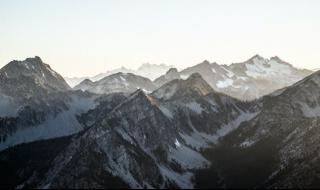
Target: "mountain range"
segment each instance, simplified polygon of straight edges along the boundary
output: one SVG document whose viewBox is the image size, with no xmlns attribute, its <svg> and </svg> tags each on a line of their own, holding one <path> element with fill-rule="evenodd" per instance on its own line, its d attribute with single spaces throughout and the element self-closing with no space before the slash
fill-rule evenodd
<svg viewBox="0 0 320 190">
<path fill-rule="evenodd" d="M 271 57 L 270 59 L 266 59 L 258 55 L 256 55 L 246 61 L 239 63 L 234 63 L 230 65 L 219 65 L 216 63 L 210 63 L 206 61 L 192 67 L 187 68 L 179 72 L 175 69 L 171 69 L 164 75 L 155 80 L 155 84 L 160 86 L 169 81 L 178 78 L 185 79 L 193 73 L 199 73 L 210 85 L 214 89 L 219 92 L 224 93 L 241 100 L 251 100 L 259 98 L 283 87 L 289 86 L 298 81 L 311 74 L 314 71 L 297 69 L 288 63 L 282 60 L 278 57 Z"/>
<path fill-rule="evenodd" d="M 165 72 L 166 65 L 160 65 L 144 64 L 136 71 L 125 69 L 124 67 L 99 75 L 99 77 L 94 77 L 91 81 L 90 79 L 84 80 L 73 88 L 76 89 L 87 90 L 96 93 L 100 93 L 98 89 L 103 88 L 108 88 L 108 90 L 102 90 L 103 93 L 112 92 L 111 87 L 114 83 L 106 84 L 104 81 L 116 76 L 115 74 L 119 75 L 123 75 L 122 78 L 128 73 L 137 80 L 143 76 L 147 76 L 146 72 L 150 75 L 156 76 L 156 72 L 159 76 L 153 80 L 153 86 L 160 87 L 166 83 L 176 79 L 185 79 L 194 73 L 199 73 L 214 90 L 231 96 L 238 99 L 248 101 L 256 99 L 271 93 L 276 90 L 291 85 L 309 75 L 314 71 L 296 68 L 276 56 L 269 59 L 264 58 L 258 55 L 256 55 L 246 61 L 239 63 L 234 63 L 230 65 L 220 65 L 216 63 L 211 63 L 208 61 L 204 61 L 194 66 L 184 69 L 179 72 L 177 68 L 170 68 Z M 128 92 L 132 92 L 142 86 L 142 84 L 138 82 L 133 85 L 131 83 L 129 90 L 126 88 L 128 84 L 126 80 L 121 80 L 115 84 L 119 87 L 116 91 Z M 149 88 L 144 89 L 151 92 L 155 88 L 151 88 L 148 80 Z M 89 88 L 88 85 L 94 83 L 94 87 Z M 155 77 L 151 77 L 150 81 Z M 143 74 L 140 76 L 139 73 Z"/>
<path fill-rule="evenodd" d="M 107 94 L 119 92 L 127 93 L 131 93 L 138 89 L 142 89 L 146 92 L 151 92 L 156 89 L 156 87 L 150 79 L 129 73 L 122 73 L 121 72 L 107 76 L 102 79 L 98 81 L 94 82 L 89 79 L 86 79 L 79 84 L 74 87 L 75 90 L 89 91 L 90 92 L 100 94 Z"/>
<path fill-rule="evenodd" d="M 86 79 L 88 79 L 94 82 L 102 79 L 107 76 L 118 73 L 130 73 L 144 77 L 148 78 L 151 80 L 153 80 L 157 78 L 163 74 L 173 66 L 171 66 L 163 64 L 155 64 L 145 63 L 136 69 L 137 70 L 132 69 L 128 69 L 122 66 L 122 67 L 102 73 L 96 75 L 92 77 L 65 77 L 65 79 L 70 86 L 74 87 L 79 84 Z"/>
<path fill-rule="evenodd" d="M 72 89 L 59 74 L 53 70 L 38 57 L 11 62 L 0 70 L 0 151 L 0 167 L 1 187 L 14 188 L 315 188 L 319 188 L 320 168 L 319 140 L 320 96 L 320 73 L 297 69 L 277 57 L 266 59 L 259 56 L 255 56 L 247 61 L 226 66 L 206 61 L 181 71 L 171 67 L 165 74 L 152 81 L 136 74 L 118 72 L 96 81 L 85 80 Z"/>
</svg>

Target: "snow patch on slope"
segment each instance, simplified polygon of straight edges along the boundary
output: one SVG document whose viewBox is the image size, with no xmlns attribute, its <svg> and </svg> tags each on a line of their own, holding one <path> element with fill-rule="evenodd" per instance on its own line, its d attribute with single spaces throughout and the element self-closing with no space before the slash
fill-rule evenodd
<svg viewBox="0 0 320 190">
<path fill-rule="evenodd" d="M 219 138 L 224 136 L 231 132 L 239 127 L 242 122 L 251 120 L 253 118 L 258 114 L 258 112 L 254 113 L 242 112 L 236 119 L 232 121 L 227 124 L 222 126 L 217 132 L 216 131 L 215 137 L 217 141 Z"/>
<path fill-rule="evenodd" d="M 189 78 L 190 75 L 181 75 L 181 77 L 180 75 L 181 79 L 185 80 Z"/>
<path fill-rule="evenodd" d="M 162 165 L 158 165 L 158 169 L 159 168 L 161 173 L 167 180 L 175 182 L 181 189 L 188 189 L 193 188 L 193 184 L 191 181 L 192 175 L 193 177 L 192 173 L 188 172 L 186 172 L 182 174 L 180 174 Z"/>
<path fill-rule="evenodd" d="M 203 157 L 200 153 L 184 145 L 179 143 L 178 146 L 176 144 L 176 148 L 172 148 L 171 147 L 169 156 L 170 160 L 174 161 L 180 164 L 183 168 L 190 169 L 197 169 L 204 168 L 210 164 L 210 162 Z"/>
<path fill-rule="evenodd" d="M 301 101 L 300 106 L 301 104 L 301 109 L 304 115 L 305 116 L 309 118 L 318 117 L 320 117 L 320 106 L 312 107 L 311 107 L 305 103 L 302 103 Z"/>
<path fill-rule="evenodd" d="M 290 75 L 291 73 L 291 69 L 289 65 L 282 64 L 277 62 L 273 60 L 263 60 L 255 58 L 254 61 L 253 59 L 254 64 L 246 64 L 247 71 L 246 72 L 247 75 L 253 77 L 253 78 L 266 77 L 271 77 L 276 76 L 280 74 Z"/>
<path fill-rule="evenodd" d="M 198 114 L 201 114 L 203 110 L 203 109 L 199 103 L 195 102 L 193 102 L 185 104 L 185 106 L 194 112 Z"/>
<path fill-rule="evenodd" d="M 18 106 L 16 106 L 10 98 L 11 97 L 3 96 L 5 95 L 0 95 L 0 117 L 13 117 L 17 116 Z"/>
<path fill-rule="evenodd" d="M 256 141 L 250 140 L 246 140 L 240 144 L 240 147 L 245 148 L 252 146 L 255 142 Z"/>
<path fill-rule="evenodd" d="M 69 110 L 61 112 L 55 117 L 51 117 L 44 122 L 36 126 L 29 127 L 25 127 L 20 129 L 15 133 L 7 136 L 7 138 L 5 142 L 0 143 L 0 151 L 5 149 L 13 146 L 19 144 L 41 140 L 43 140 L 65 136 L 71 135 L 80 131 L 83 130 L 83 126 L 79 122 L 76 116 L 80 114 L 88 111 L 96 106 L 95 98 L 85 98 L 73 96 L 71 101 L 69 105 Z"/>
<path fill-rule="evenodd" d="M 129 170 L 130 166 L 130 163 L 125 152 L 125 150 L 122 151 L 124 152 L 118 154 L 119 156 L 116 160 L 108 156 L 109 158 L 109 164 L 110 170 L 109 170 L 113 175 L 121 177 L 124 181 L 128 183 L 131 188 L 142 188 L 138 182 L 136 180 L 133 175 Z"/>
<path fill-rule="evenodd" d="M 174 117 L 174 114 L 166 107 L 162 105 L 160 105 L 159 108 L 165 116 L 166 116 L 171 119 L 175 118 Z"/>
<path fill-rule="evenodd" d="M 221 80 L 216 83 L 218 84 L 216 84 L 218 88 L 226 88 L 234 84 L 232 83 L 235 82 L 231 79 L 226 79 L 222 81 Z"/>
<path fill-rule="evenodd" d="M 208 148 L 209 146 L 208 141 L 211 141 L 207 139 L 198 132 L 196 132 L 198 131 L 194 132 L 189 135 L 184 134 L 180 134 L 181 138 L 185 141 L 185 144 L 193 148 L 193 149 L 200 150 L 202 148 Z"/>
</svg>

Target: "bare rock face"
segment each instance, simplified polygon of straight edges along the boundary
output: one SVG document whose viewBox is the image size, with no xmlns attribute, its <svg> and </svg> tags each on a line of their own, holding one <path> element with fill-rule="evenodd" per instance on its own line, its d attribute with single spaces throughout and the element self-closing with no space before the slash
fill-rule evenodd
<svg viewBox="0 0 320 190">
<path fill-rule="evenodd" d="M 176 68 L 172 68 L 168 70 L 165 75 L 163 75 L 158 78 L 154 81 L 155 85 L 160 87 L 161 86 L 168 82 L 173 81 L 171 80 L 179 79 L 181 78 L 179 73 L 177 69 Z"/>
<path fill-rule="evenodd" d="M 35 93 L 32 91 L 66 91 L 71 89 L 61 76 L 56 72 L 51 69 L 49 65 L 43 63 L 39 56 L 34 58 L 28 58 L 23 61 L 13 61 L 8 64 L 2 68 L 1 68 L 0 72 L 1 84 L 0 86 L 1 88 L 0 92 L 4 93 L 8 95 L 16 95 L 14 90 L 20 90 L 18 91 L 24 90 L 30 93 Z M 9 88 L 9 85 L 15 85 L 15 88 Z M 11 92 L 6 92 L 11 89 Z M 22 86 L 24 85 L 30 85 L 28 86 Z M 21 95 L 20 93 L 16 96 Z"/>
</svg>

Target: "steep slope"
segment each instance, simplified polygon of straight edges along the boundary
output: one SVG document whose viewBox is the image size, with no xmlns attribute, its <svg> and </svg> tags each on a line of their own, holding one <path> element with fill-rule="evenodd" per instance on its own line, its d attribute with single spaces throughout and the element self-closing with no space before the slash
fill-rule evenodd
<svg viewBox="0 0 320 190">
<path fill-rule="evenodd" d="M 142 89 L 146 92 L 150 92 L 154 90 L 156 88 L 154 84 L 149 79 L 130 73 L 117 73 L 112 75 L 111 75 L 104 78 L 98 81 L 94 82 L 93 82 L 88 79 L 85 80 L 78 85 L 73 88 L 76 90 L 80 90 L 87 91 L 99 94 L 105 94 L 121 92 L 126 93 L 131 93 L 138 89 Z"/>
<path fill-rule="evenodd" d="M 274 91 L 291 85 L 312 73 L 312 71 L 306 70 L 300 70 L 295 68 L 291 65 L 283 61 L 279 57 L 274 57 L 267 59 L 257 55 L 244 62 L 227 65 L 220 65 L 206 61 L 192 67 L 182 70 L 179 74 L 179 76 L 176 73 L 174 79 L 179 78 L 185 79 L 193 73 L 199 73 L 208 83 L 215 90 L 229 95 L 242 100 L 252 100 L 263 96 L 273 92 Z M 167 74 L 155 80 L 156 84 L 161 85 L 172 80 L 172 78 Z"/>
<path fill-rule="evenodd" d="M 140 188 L 145 187 L 174 187 L 176 183 L 186 187 L 188 180 L 190 174 L 183 172 L 175 162 L 168 160 L 167 156 L 169 149 L 173 151 L 176 147 L 175 143 L 176 129 L 170 122 L 144 93 L 140 89 L 129 97 L 122 103 L 115 108 L 104 118 L 82 136 L 76 139 L 66 151 L 61 156 L 56 159 L 55 166 L 48 174 L 48 178 L 43 183 L 43 185 L 50 184 L 50 187 L 76 187 L 82 182 L 76 177 L 84 175 L 84 179 L 88 185 L 100 188 L 104 187 L 102 178 L 96 179 L 92 179 L 84 174 L 89 169 L 97 172 L 99 170 L 119 177 L 127 183 L 131 187 Z M 101 159 L 100 165 L 94 168 L 89 168 L 90 161 L 92 157 L 97 157 Z M 68 177 L 69 171 L 73 172 L 75 177 Z M 81 170 L 74 170 L 76 165 L 80 166 Z M 167 163 L 171 161 L 171 166 Z"/>
<path fill-rule="evenodd" d="M 20 97 L 24 98 L 30 96 L 37 95 L 41 95 L 38 93 L 43 93 L 57 91 L 66 91 L 71 89 L 61 76 L 50 68 L 50 66 L 42 62 L 42 60 L 38 57 L 33 58 L 28 58 L 23 61 L 13 61 L 8 64 L 0 69 L 0 93 L 4 95 L 13 97 L 17 98 Z"/>
<path fill-rule="evenodd" d="M 64 93 L 52 93 L 47 95 L 51 97 L 44 100 L 32 99 L 25 103 L 20 109 L 16 116 L 8 117 L 1 117 L 0 122 L 1 126 L 0 131 L 0 150 L 2 150 L 15 145 L 23 143 L 70 135 L 78 132 L 84 129 L 86 126 L 79 122 L 78 116 L 93 108 L 99 103 L 94 100 L 98 97 L 97 96 L 80 92 L 68 92 Z"/>
<path fill-rule="evenodd" d="M 159 87 L 170 81 L 177 79 L 181 79 L 180 75 L 177 69 L 176 68 L 172 68 L 168 70 L 165 75 L 160 76 L 160 77 L 155 80 L 154 79 L 154 84 Z"/>
<path fill-rule="evenodd" d="M 319 139 L 320 133 L 319 129 L 320 109 L 320 72 L 317 72 L 288 88 L 271 96 L 266 98 L 264 104 L 267 104 L 271 101 L 277 101 L 278 105 L 268 109 L 265 113 L 275 112 L 283 107 L 283 111 L 282 115 L 274 116 L 277 124 L 281 128 L 272 131 L 271 136 L 278 132 L 278 136 L 283 137 L 282 141 L 279 144 L 279 150 L 280 166 L 270 178 L 267 183 L 269 187 L 289 188 L 296 187 L 300 188 L 305 187 L 314 188 L 320 185 L 318 181 L 319 174 L 318 172 L 320 168 L 318 164 L 320 160 L 319 151 Z M 258 139 L 261 132 L 259 132 L 265 128 L 262 124 L 260 128 L 252 139 Z M 286 119 L 280 119 L 279 116 L 285 117 Z M 269 118 L 261 118 L 266 120 Z"/>
<path fill-rule="evenodd" d="M 180 72 L 181 76 L 181 78 L 185 79 L 194 73 L 198 73 L 214 88 L 215 85 L 217 80 L 222 79 L 223 75 L 226 75 L 227 73 L 224 69 L 220 68 L 220 66 L 216 63 L 209 64 L 211 63 L 207 60 L 203 61 L 203 62 L 192 67 L 187 68 L 183 70 Z"/>
<path fill-rule="evenodd" d="M 91 77 L 64 77 L 65 80 L 71 88 L 72 88 L 79 84 L 83 81 L 90 78 Z"/>
<path fill-rule="evenodd" d="M 256 115 L 259 111 L 259 107 L 252 107 L 250 103 L 245 103 L 234 99 L 226 95 L 215 92 L 201 76 L 200 74 L 194 73 L 186 80 L 175 80 L 166 84 L 151 94 L 153 96 L 159 100 L 160 107 L 167 116 L 173 118 L 183 128 L 183 135 L 187 141 L 196 142 L 196 144 L 189 144 L 198 148 L 203 148 L 208 146 L 208 143 L 215 143 L 220 138 L 238 127 L 240 123 L 250 119 Z M 200 146 L 198 141 L 200 140 L 204 143 Z"/>
<path fill-rule="evenodd" d="M 87 93 L 68 91 L 71 89 L 60 75 L 51 69 L 49 65 L 43 63 L 39 57 L 29 58 L 23 61 L 12 61 L 0 70 L 0 121 L 1 125 L 0 132 L 0 150 L 16 145 L 21 143 L 73 134 L 83 129 L 83 126 L 78 122 L 77 115 L 94 107 L 96 103 L 94 99 L 98 96 Z"/>
<path fill-rule="evenodd" d="M 211 143 L 216 143 L 220 137 L 237 128 L 239 124 L 256 114 L 249 111 L 250 105 L 233 99 L 227 96 L 215 93 L 209 85 L 203 80 L 199 74 L 194 74 L 186 80 L 177 80 L 165 85 L 150 95 L 146 95 L 142 90 L 138 90 L 123 100 L 120 104 L 110 109 L 100 105 L 92 113 L 100 113 L 92 127 L 83 134 L 75 138 L 68 148 L 54 160 L 53 166 L 39 186 L 55 188 L 64 187 L 81 187 L 82 183 L 86 188 L 91 186 L 101 188 L 108 186 L 109 181 L 104 181 L 100 174 L 110 175 L 118 177 L 128 185 L 135 188 L 152 187 L 164 188 L 169 187 L 192 188 L 194 185 L 192 181 L 195 170 L 207 167 L 211 164 L 200 153 L 201 148 L 209 147 Z M 174 92 L 168 92 L 167 89 L 175 89 Z M 163 96 L 167 92 L 173 96 Z M 93 160 L 99 160 L 98 164 Z M 68 175 L 73 172 L 73 176 Z M 203 119 L 212 118 L 209 120 Z"/>
<path fill-rule="evenodd" d="M 320 160 L 318 143 L 320 134 L 319 128 L 320 108 L 320 73 L 317 72 L 291 86 L 264 97 L 257 102 L 261 108 L 260 113 L 253 119 L 243 124 L 236 130 L 225 137 L 217 147 L 205 153 L 208 159 L 216 164 L 209 170 L 204 171 L 198 175 L 199 187 L 212 186 L 213 180 L 203 181 L 202 178 L 205 174 L 218 174 L 222 178 L 220 186 L 249 188 L 259 187 L 280 188 L 310 188 L 319 187 L 318 179 L 319 173 L 319 169 L 318 164 Z M 230 156 L 239 158 L 236 161 L 232 159 L 225 159 Z"/>
<path fill-rule="evenodd" d="M 0 117 L 13 117 L 17 115 L 20 110 L 20 113 L 25 103 L 32 101 L 38 103 L 45 99 L 50 93 L 54 93 L 58 94 L 66 91 L 71 89 L 66 83 L 62 77 L 50 68 L 50 66 L 42 62 L 42 60 L 38 57 L 33 58 L 29 58 L 23 61 L 13 61 L 8 64 L 0 69 Z"/>
</svg>

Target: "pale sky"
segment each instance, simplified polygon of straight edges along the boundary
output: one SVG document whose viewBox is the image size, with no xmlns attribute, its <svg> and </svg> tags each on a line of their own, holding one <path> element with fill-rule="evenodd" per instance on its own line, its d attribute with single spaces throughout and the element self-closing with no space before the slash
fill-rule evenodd
<svg viewBox="0 0 320 190">
<path fill-rule="evenodd" d="M 256 54 L 267 58 L 276 55 L 297 67 L 310 69 L 320 67 L 320 0 L 223 0 L 219 1 L 209 0 L 85 0 L 0 0 L 0 68 L 13 59 L 21 60 L 38 55 L 55 70 L 65 76 L 89 76 L 123 66 L 134 69 L 146 62 L 157 64 L 163 63 L 181 68 L 194 65 L 205 60 L 222 64 L 227 64 L 244 61 Z"/>
</svg>

